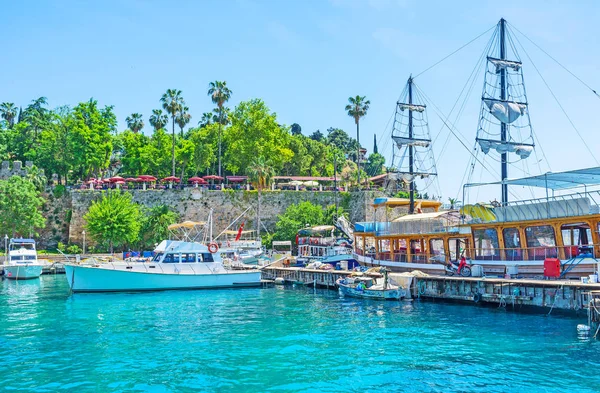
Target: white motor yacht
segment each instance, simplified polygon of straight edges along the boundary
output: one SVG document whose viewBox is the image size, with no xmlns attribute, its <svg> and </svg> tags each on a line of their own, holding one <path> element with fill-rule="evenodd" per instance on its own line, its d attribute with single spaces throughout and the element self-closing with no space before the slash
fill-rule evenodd
<svg viewBox="0 0 600 393">
<path fill-rule="evenodd" d="M 8 258 L 3 267 L 5 278 L 12 279 L 18 280 L 39 278 L 41 274 L 44 265 L 38 261 L 34 239 L 13 238 L 15 239 L 10 239 L 8 250 Z"/>
<path fill-rule="evenodd" d="M 195 242 L 163 240 L 156 249 L 154 258 L 150 262 L 142 263 L 117 262 L 101 263 L 86 266 L 75 264 L 65 264 L 66 276 L 70 287 L 73 292 L 107 292 L 130 291 L 144 291 L 186 289 L 230 288 L 238 287 L 260 286 L 261 272 L 257 269 L 238 270 L 233 267 L 224 266 L 217 244 L 212 242 L 208 246 Z"/>
</svg>

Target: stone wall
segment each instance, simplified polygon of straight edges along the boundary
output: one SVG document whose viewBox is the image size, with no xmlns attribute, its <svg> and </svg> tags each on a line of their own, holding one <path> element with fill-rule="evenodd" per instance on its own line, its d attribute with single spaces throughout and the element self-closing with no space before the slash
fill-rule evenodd
<svg viewBox="0 0 600 393">
<path fill-rule="evenodd" d="M 14 175 L 19 176 L 23 176 L 27 175 L 27 168 L 33 166 L 33 162 L 27 160 L 24 168 L 21 161 L 8 162 L 10 161 L 2 161 L 0 164 L 0 179 L 7 179 Z"/>
<path fill-rule="evenodd" d="M 226 228 L 231 222 L 248 208 L 251 208 L 245 215 L 246 229 L 256 229 L 255 217 L 258 195 L 256 191 L 204 191 L 199 188 L 187 188 L 185 189 L 149 190 L 131 190 L 134 201 L 148 207 L 164 204 L 169 206 L 180 215 L 182 221 L 188 220 L 195 221 L 206 221 L 211 207 L 213 211 L 213 230 L 215 234 Z M 278 215 L 282 214 L 289 205 L 307 201 L 323 206 L 335 204 L 335 192 L 283 191 L 264 191 L 261 206 L 261 220 L 268 230 L 274 230 Z M 93 200 L 100 198 L 102 193 L 98 191 L 86 190 L 74 190 L 70 195 L 72 213 L 67 237 L 62 241 L 77 244 L 82 244 L 82 233 L 85 222 L 83 218 Z M 375 197 L 382 196 L 380 192 L 357 192 L 355 193 L 338 193 L 338 204 L 350 212 L 350 222 L 373 220 L 372 202 Z"/>
</svg>

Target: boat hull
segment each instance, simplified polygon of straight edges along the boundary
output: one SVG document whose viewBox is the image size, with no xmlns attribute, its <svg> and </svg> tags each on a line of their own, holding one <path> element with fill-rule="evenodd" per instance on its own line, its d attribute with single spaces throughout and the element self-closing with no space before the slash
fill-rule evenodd
<svg viewBox="0 0 600 393">
<path fill-rule="evenodd" d="M 197 274 L 183 273 L 179 274 L 156 272 L 131 271 L 87 266 L 65 265 L 66 277 L 72 292 L 111 292 L 150 291 L 196 289 L 227 288 L 260 286 L 261 280 L 261 271 L 231 271 L 215 273 Z"/>
<path fill-rule="evenodd" d="M 8 279 L 20 280 L 33 279 L 39 278 L 41 276 L 43 267 L 42 265 L 7 265 L 3 267 L 4 271 L 4 276 Z"/>
<path fill-rule="evenodd" d="M 402 298 L 402 294 L 400 289 L 373 290 L 366 289 L 360 290 L 355 288 L 343 285 L 338 285 L 340 295 L 345 296 L 360 298 L 372 299 L 383 300 L 398 300 Z"/>
</svg>

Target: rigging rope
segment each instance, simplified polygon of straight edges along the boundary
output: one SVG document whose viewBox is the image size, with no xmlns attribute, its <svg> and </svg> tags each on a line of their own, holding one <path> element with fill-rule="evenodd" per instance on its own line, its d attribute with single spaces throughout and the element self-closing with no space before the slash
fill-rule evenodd
<svg viewBox="0 0 600 393">
<path fill-rule="evenodd" d="M 511 28 L 515 30 L 542 52 L 556 63 L 568 73 L 581 83 L 583 85 L 591 91 L 600 99 L 600 95 L 595 90 L 576 75 L 568 69 L 556 59 L 538 45 L 526 35 L 518 29 L 513 25 L 509 24 Z M 522 48 L 523 48 L 522 44 L 519 42 L 517 37 L 514 37 Z M 527 52 L 525 52 L 528 57 Z"/>
<path fill-rule="evenodd" d="M 565 116 L 583 143 L 585 147 L 588 152 L 592 157 L 596 163 L 596 164 L 600 166 L 600 163 L 593 153 L 583 137 L 571 119 L 553 91 L 531 58 L 528 53 L 518 39 L 519 38 L 515 36 L 516 41 L 523 50 L 529 60 L 547 88 L 551 94 Z"/>
<path fill-rule="evenodd" d="M 488 33 L 488 32 L 496 27 L 496 25 L 494 25 L 473 39 L 446 56 L 427 68 L 416 75 L 412 78 L 414 79 L 428 71 L 441 63 L 461 50 L 477 40 L 484 35 Z"/>
</svg>

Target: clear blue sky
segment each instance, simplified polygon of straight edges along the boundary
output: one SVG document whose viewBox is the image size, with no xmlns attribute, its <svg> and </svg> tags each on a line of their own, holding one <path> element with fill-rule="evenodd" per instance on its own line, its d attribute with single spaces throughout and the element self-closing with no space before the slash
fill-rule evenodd
<svg viewBox="0 0 600 393">
<path fill-rule="evenodd" d="M 600 91 L 598 39 L 599 35 L 600 3 L 593 1 L 507 1 L 301 0 L 145 1 L 122 0 L 84 1 L 3 1 L 0 31 L 4 43 L 0 66 L 0 101 L 9 101 L 25 107 L 33 97 L 47 96 L 52 107 L 95 98 L 103 105 L 114 105 L 122 129 L 126 115 L 140 111 L 146 120 L 167 88 L 180 88 L 193 114 L 192 124 L 196 124 L 203 112 L 213 109 L 206 92 L 209 81 L 226 80 L 233 91 L 231 106 L 249 98 L 262 97 L 283 124 L 299 123 L 305 135 L 334 125 L 354 134 L 354 122 L 343 112 L 348 95 L 366 95 L 371 101 L 371 109 L 362 122 L 361 143 L 371 151 L 373 135 L 378 135 L 380 148 L 389 158 L 391 151 L 388 122 L 409 73 L 415 75 L 495 24 L 503 16 L 591 86 Z M 556 171 L 597 165 L 522 52 L 531 118 L 548 162 L 544 160 L 540 150 L 528 160 L 529 172 Z M 520 40 L 594 153 L 599 152 L 598 119 L 600 100 L 525 40 Z M 450 110 L 489 38 L 488 34 L 441 64 L 417 78 L 416 83 L 445 114 Z M 452 137 L 441 154 L 448 132 L 432 110 L 429 115 L 432 136 L 441 133 L 433 149 L 438 157 L 439 185 L 430 191 L 446 198 L 457 194 L 470 154 Z M 480 76 L 456 126 L 472 147 L 476 130 L 482 80 Z M 521 162 L 509 172 L 511 177 L 523 175 Z M 493 179 L 476 171 L 473 181 Z M 514 191 L 526 198 L 528 192 Z"/>
</svg>

